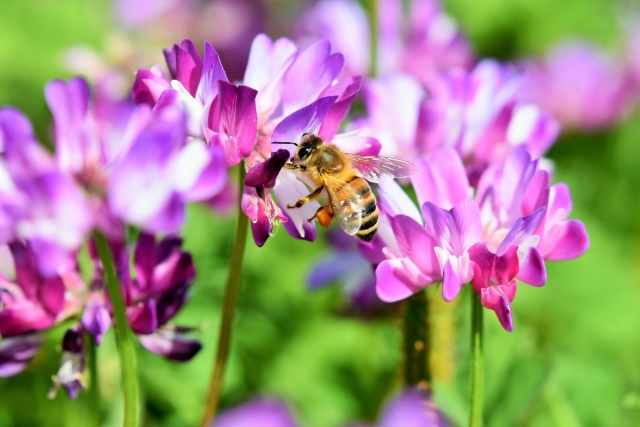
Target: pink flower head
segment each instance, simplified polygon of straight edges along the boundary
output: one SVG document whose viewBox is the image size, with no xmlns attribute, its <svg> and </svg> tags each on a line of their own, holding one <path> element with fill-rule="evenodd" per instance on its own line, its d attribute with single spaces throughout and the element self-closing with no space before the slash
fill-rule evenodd
<svg viewBox="0 0 640 427">
<path fill-rule="evenodd" d="M 611 126 L 623 118 L 628 109 L 631 93 L 628 80 L 623 71 L 615 60 L 593 46 L 583 43 L 572 42 L 559 45 L 549 52 L 542 63 L 526 62 L 524 66 L 526 78 L 524 89 L 526 98 L 536 103 L 549 112 L 566 128 L 595 130 Z"/>
<path fill-rule="evenodd" d="M 272 427 L 297 427 L 298 423 L 294 419 L 291 413 L 284 403 L 277 400 L 262 398 L 258 398 L 251 401 L 226 411 L 221 414 L 214 422 L 213 427 L 247 427 L 251 426 Z"/>
</svg>

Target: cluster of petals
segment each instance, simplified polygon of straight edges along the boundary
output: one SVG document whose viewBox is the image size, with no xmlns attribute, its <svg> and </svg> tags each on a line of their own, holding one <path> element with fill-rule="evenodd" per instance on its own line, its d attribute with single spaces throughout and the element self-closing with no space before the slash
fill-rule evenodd
<svg viewBox="0 0 640 427">
<path fill-rule="evenodd" d="M 316 235 L 315 224 L 306 222 L 319 206 L 316 202 L 309 203 L 302 209 L 292 210 L 285 207 L 308 193 L 307 186 L 288 170 L 280 170 L 292 153 L 287 146 L 271 146 L 271 142 L 298 142 L 304 133 L 316 133 L 326 141 L 349 147 L 348 151 L 377 154 L 379 146 L 373 138 L 363 137 L 357 132 L 335 135 L 360 87 L 360 77 L 339 77 L 345 65 L 344 55 L 333 52 L 329 40 L 319 40 L 300 51 L 292 41 L 285 38 L 274 41 L 261 34 L 254 38 L 242 84 L 236 85 L 229 83 L 217 53 L 209 43 L 205 42 L 204 55 L 200 55 L 192 41 L 188 39 L 164 51 L 171 80 L 160 66 L 138 71 L 132 91 L 133 99 L 139 104 L 147 104 L 155 109 L 176 105 L 186 112 L 187 132 L 193 138 L 204 140 L 208 146 L 222 149 L 228 166 L 237 164 L 244 159 L 248 173 L 241 204 L 243 212 L 250 218 L 253 237 L 259 247 L 274 233 L 277 222 L 283 222 L 287 231 L 295 237 L 313 241 Z"/>
<path fill-rule="evenodd" d="M 560 131 L 559 123 L 535 103 L 522 101 L 523 76 L 513 66 L 490 60 L 482 60 L 471 70 L 456 68 L 440 73 L 433 78 L 429 89 L 425 90 L 413 76 L 399 73 L 391 74 L 369 82 L 365 89 L 364 99 L 369 117 L 358 124 L 379 138 L 382 145 L 381 154 L 409 159 L 417 155 L 427 155 L 442 146 L 452 146 L 464 160 L 469 176 L 474 182 L 487 166 L 503 162 L 510 151 L 519 146 L 524 146 L 537 158 L 543 155 L 555 141 Z"/>
<path fill-rule="evenodd" d="M 361 423 L 351 423 L 346 427 L 420 427 L 424 426 L 445 427 L 451 425 L 431 400 L 427 394 L 419 390 L 405 389 L 394 398 L 384 409 L 377 423 L 373 424 Z M 263 427 L 296 427 L 300 425 L 286 405 L 281 400 L 262 398 L 258 398 L 226 411 L 217 418 L 213 427 L 230 427 L 259 425 Z"/>
<path fill-rule="evenodd" d="M 395 71 L 404 71 L 416 77 L 423 84 L 428 86 L 432 78 L 440 72 L 458 67 L 468 69 L 473 63 L 473 56 L 468 41 L 457 25 L 456 21 L 446 14 L 437 0 L 411 0 L 407 14 L 403 13 L 404 6 L 401 0 L 383 0 L 378 3 L 378 38 L 375 42 L 378 48 L 376 67 L 378 74 L 385 75 Z M 344 53 L 348 59 L 345 70 L 348 74 L 367 75 L 371 67 L 371 34 L 365 10 L 356 0 L 323 0 L 312 6 L 303 16 L 298 29 L 302 43 L 309 38 L 323 37 L 329 39 L 337 50 Z"/>
<path fill-rule="evenodd" d="M 568 187 L 561 183 L 550 186 L 550 174 L 522 147 L 512 150 L 502 164 L 489 166 L 480 177 L 477 189 L 471 187 L 461 157 L 452 147 L 441 147 L 428 157 L 414 159 L 421 171 L 411 179 L 421 210 L 417 207 L 395 182 L 382 183 L 379 190 L 382 212 L 379 238 L 369 244 L 361 243 L 361 253 L 376 265 L 377 295 L 384 301 L 396 301 L 405 298 L 427 286 L 442 281 L 442 297 L 449 302 L 457 296 L 464 284 L 471 282 L 485 307 L 495 311 L 503 327 L 509 331 L 513 330 L 511 302 L 515 296 L 518 280 L 534 286 L 543 286 L 547 279 L 545 260 L 563 260 L 578 257 L 588 249 L 589 241 L 584 224 L 577 220 L 567 219 L 572 207 Z"/>
<path fill-rule="evenodd" d="M 565 42 L 551 49 L 542 61 L 529 60 L 522 64 L 525 80 L 522 96 L 527 101 L 536 103 L 549 112 L 567 129 L 596 130 L 612 126 L 620 121 L 628 112 L 633 100 L 634 89 L 632 77 L 622 60 L 606 53 L 585 42 Z M 633 55 L 630 54 L 628 68 L 632 71 L 634 66 Z M 629 49 L 633 52 L 633 38 Z"/>
</svg>

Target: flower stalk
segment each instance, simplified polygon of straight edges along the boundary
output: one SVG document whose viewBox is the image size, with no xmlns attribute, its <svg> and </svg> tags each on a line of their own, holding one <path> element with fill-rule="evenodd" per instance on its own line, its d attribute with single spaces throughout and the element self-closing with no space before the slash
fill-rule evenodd
<svg viewBox="0 0 640 427">
<path fill-rule="evenodd" d="M 481 427 L 483 424 L 484 383 L 484 367 L 483 344 L 483 308 L 479 296 L 472 292 L 471 293 L 471 375 L 470 408 L 469 427 Z"/>
<path fill-rule="evenodd" d="M 93 414 L 93 425 L 97 427 L 101 425 L 101 415 L 100 402 L 99 383 L 97 357 L 97 345 L 94 337 L 90 333 L 85 333 L 85 339 L 88 344 L 89 351 L 88 360 L 90 380 L 89 393 L 90 406 Z"/>
<path fill-rule="evenodd" d="M 369 75 L 372 77 L 376 77 L 378 72 L 377 68 L 378 60 L 378 43 L 379 21 L 378 16 L 379 12 L 378 7 L 378 0 L 368 0 L 368 9 L 370 33 L 370 54 Z"/>
<path fill-rule="evenodd" d="M 106 277 L 107 288 L 115 318 L 114 329 L 120 357 L 124 396 L 124 427 L 134 427 L 139 425 L 140 404 L 139 387 L 137 375 L 135 347 L 132 334 L 126 315 L 125 306 L 120 283 L 116 273 L 113 256 L 106 238 L 101 232 L 95 231 L 93 237 Z"/>
<path fill-rule="evenodd" d="M 235 238 L 233 243 L 223 301 L 223 306 L 217 350 L 214 361 L 214 365 L 210 381 L 205 408 L 201 422 L 201 426 L 208 426 L 215 417 L 220 396 L 225 368 L 229 353 L 233 321 L 241 282 L 243 257 L 246 244 L 248 221 L 241 208 L 242 191 L 238 197 L 238 215 Z M 244 165 L 239 164 L 238 181 L 239 189 L 243 189 L 246 172 Z"/>
<path fill-rule="evenodd" d="M 429 389 L 430 375 L 428 363 L 429 353 L 429 341 L 428 302 L 426 294 L 426 290 L 421 290 L 407 299 L 405 304 L 403 322 L 403 331 L 404 339 L 403 343 L 404 365 L 404 382 L 407 387 L 417 387 Z"/>
</svg>

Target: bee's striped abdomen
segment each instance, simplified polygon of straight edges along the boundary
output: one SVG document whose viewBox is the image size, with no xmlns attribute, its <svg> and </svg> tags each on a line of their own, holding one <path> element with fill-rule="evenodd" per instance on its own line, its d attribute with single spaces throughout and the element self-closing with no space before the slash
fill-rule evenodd
<svg viewBox="0 0 640 427">
<path fill-rule="evenodd" d="M 358 177 L 352 180 L 351 184 L 360 197 L 361 215 L 362 220 L 361 225 L 356 235 L 356 237 L 364 241 L 369 242 L 374 238 L 378 227 L 378 210 L 375 197 L 368 183 L 363 178 Z"/>
</svg>

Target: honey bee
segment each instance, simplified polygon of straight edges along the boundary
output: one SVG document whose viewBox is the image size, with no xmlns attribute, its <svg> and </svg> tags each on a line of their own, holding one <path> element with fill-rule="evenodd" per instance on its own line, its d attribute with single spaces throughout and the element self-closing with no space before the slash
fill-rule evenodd
<svg viewBox="0 0 640 427">
<path fill-rule="evenodd" d="M 333 144 L 328 144 L 315 134 L 304 134 L 300 144 L 289 142 L 274 142 L 274 143 L 298 145 L 298 147 L 291 163 L 285 163 L 285 168 L 303 173 L 318 187 L 308 195 L 299 199 L 294 205 L 287 205 L 288 209 L 298 208 L 326 193 L 327 203 L 319 208 L 313 217 L 308 219 L 309 223 L 316 218 L 322 226 L 327 227 L 336 217 L 340 226 L 346 233 L 366 242 L 372 241 L 378 228 L 378 210 L 375 197 L 367 181 L 378 183 L 381 178 L 398 178 L 409 177 L 417 172 L 416 166 L 409 162 L 392 158 L 345 153 Z"/>
</svg>

